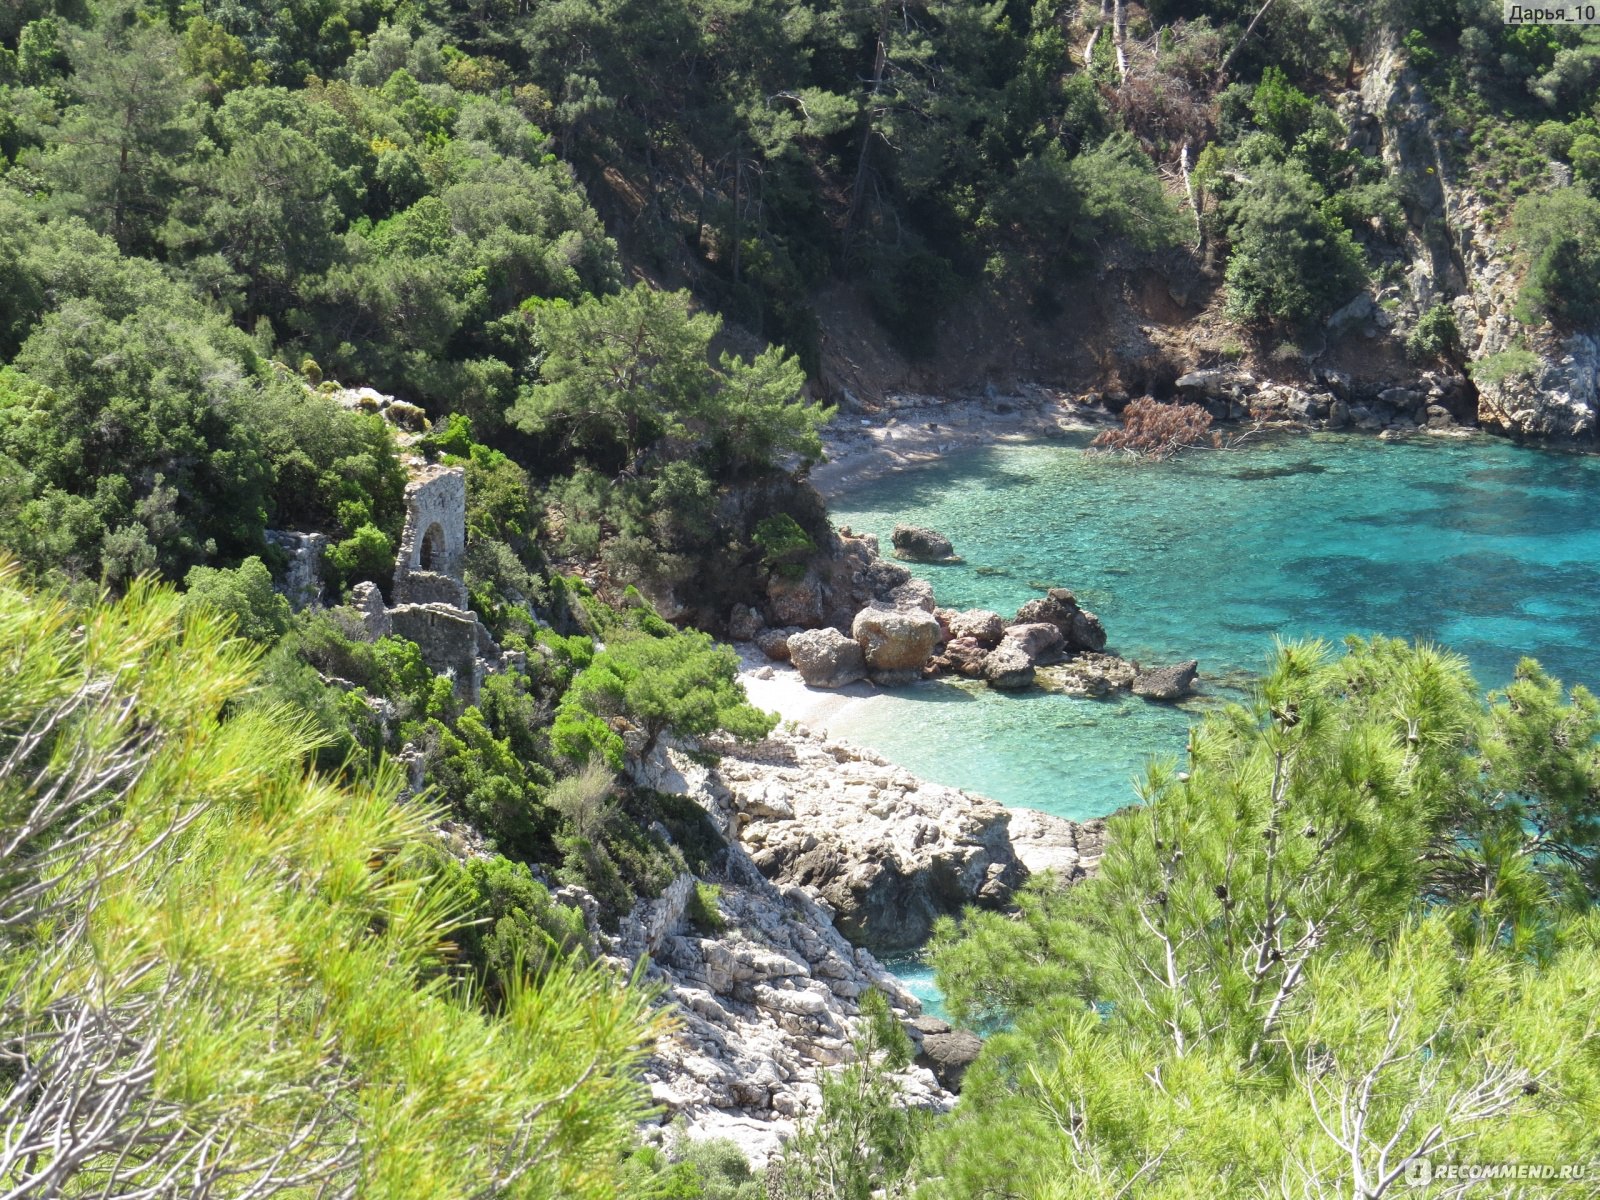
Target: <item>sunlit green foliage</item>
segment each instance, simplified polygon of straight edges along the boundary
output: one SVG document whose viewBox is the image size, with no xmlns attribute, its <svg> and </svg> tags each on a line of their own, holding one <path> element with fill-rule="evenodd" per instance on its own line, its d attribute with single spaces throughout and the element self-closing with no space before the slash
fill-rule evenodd
<svg viewBox="0 0 1600 1200">
<path fill-rule="evenodd" d="M 667 730 L 690 738 L 722 729 L 747 740 L 762 737 L 776 725 L 776 716 L 751 707 L 737 681 L 738 663 L 736 652 L 695 630 L 657 634 L 624 632 L 575 677 L 557 709 L 550 739 L 560 755 L 579 762 L 598 755 L 620 770 L 627 748 L 614 725 L 623 720 L 643 733 L 640 753 L 647 754 Z"/>
<path fill-rule="evenodd" d="M 1594 936 L 1596 807 L 1600 784 L 1595 701 L 1581 688 L 1567 696 L 1531 662 L 1485 707 L 1461 659 L 1424 647 L 1354 640 L 1339 659 L 1318 644 L 1283 646 L 1251 705 L 1212 715 L 1193 729 L 1186 763 L 1151 767 L 1138 808 L 1115 817 L 1096 878 L 1064 890 L 1046 881 L 1024 892 L 1020 921 L 980 913 L 939 929 L 934 959 L 958 1015 L 1013 1027 L 993 1040 L 965 1083 L 962 1107 L 927 1162 L 937 1196 L 992 1195 L 984 1180 L 1008 1179 L 1003 1196 L 1052 1196 L 1070 1178 L 1083 1196 L 1113 1196 L 1137 1178 L 1145 1195 L 1181 1196 L 1210 1179 L 1216 1195 L 1254 1195 L 1265 1178 L 1296 1192 L 1371 1190 L 1411 1159 L 1449 1154 L 1462 1161 L 1585 1161 L 1598 1146 L 1591 1118 L 1600 1099 L 1600 1044 L 1592 1018 L 1567 1006 L 1600 987 Z"/>
<path fill-rule="evenodd" d="M 0 868 L 6 951 L 0 958 L 0 1022 L 6 1045 L 27 1056 L 34 1083 L 0 1100 L 10 1134 L 0 1154 L 0 1178 L 28 1195 L 92 1189 L 125 1196 L 175 1170 L 198 1186 L 284 1194 L 309 1181 L 374 1197 L 476 1194 L 612 1197 L 642 1096 L 631 1075 L 652 1032 L 645 993 L 570 960 L 551 959 L 538 981 L 507 980 L 493 1019 L 444 971 L 444 936 L 464 912 L 430 872 L 412 869 L 431 841 L 427 806 L 395 803 L 399 780 L 389 769 L 348 788 L 304 771 L 308 729 L 291 710 L 231 707 L 251 683 L 253 651 L 168 591 L 136 585 L 122 601 L 82 610 L 22 591 L 10 569 L 0 581 L 0 636 L 10 668 L 0 680 L 0 808 L 11 831 L 31 812 L 32 833 L 8 842 Z M 96 1122 L 79 1119 L 83 1103 L 95 1105 Z M 61 1040 L 62 1021 L 79 1032 Z"/>
</svg>

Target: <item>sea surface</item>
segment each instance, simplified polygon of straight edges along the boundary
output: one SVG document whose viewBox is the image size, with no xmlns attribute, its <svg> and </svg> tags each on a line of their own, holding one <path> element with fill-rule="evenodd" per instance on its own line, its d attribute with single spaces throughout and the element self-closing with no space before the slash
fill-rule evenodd
<svg viewBox="0 0 1600 1200">
<path fill-rule="evenodd" d="M 1486 688 L 1505 684 L 1520 656 L 1531 655 L 1569 683 L 1600 684 L 1600 459 L 1525 449 L 1496 440 L 1383 442 L 1364 437 L 1301 434 L 1269 438 L 1237 450 L 1199 452 L 1159 465 L 1083 454 L 1081 441 L 975 449 L 847 491 L 830 505 L 835 523 L 879 535 L 886 553 L 897 521 L 930 526 L 952 538 L 962 564 L 911 567 L 934 585 L 941 606 L 993 608 L 1006 616 L 1051 586 L 1068 586 L 1106 625 L 1110 650 L 1150 665 L 1198 658 L 1207 697 L 1173 708 L 1128 697 L 1105 701 L 1042 693 L 1000 694 L 974 684 L 924 683 L 849 706 L 828 723 L 829 733 L 869 746 L 924 777 L 1074 819 L 1106 814 L 1134 800 L 1132 782 L 1151 757 L 1180 755 L 1187 726 L 1207 704 L 1238 696 L 1272 651 L 1274 637 L 1340 638 L 1348 633 L 1379 633 L 1440 642 L 1466 655 Z"/>
</svg>

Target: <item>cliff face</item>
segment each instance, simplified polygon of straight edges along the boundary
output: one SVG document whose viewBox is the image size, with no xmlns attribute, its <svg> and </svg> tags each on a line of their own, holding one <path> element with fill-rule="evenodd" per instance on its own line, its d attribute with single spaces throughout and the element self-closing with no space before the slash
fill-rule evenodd
<svg viewBox="0 0 1600 1200">
<path fill-rule="evenodd" d="M 1103 841 L 1103 821 L 1080 826 L 1041 813 L 1021 813 L 1016 849 L 1006 831 L 1012 814 L 983 797 L 921 781 L 873 755 L 796 730 L 748 746 L 720 738 L 706 744 L 718 761 L 660 746 L 633 771 L 639 786 L 689 797 L 706 811 L 727 841 L 727 852 L 709 881 L 683 875 L 654 900 L 639 902 L 611 942 L 611 953 L 631 970 L 641 961 L 679 1020 L 677 1028 L 658 1044 L 646 1076 L 666 1121 L 681 1121 L 692 1137 L 731 1136 L 757 1164 L 769 1159 L 819 1099 L 818 1074 L 849 1059 L 865 990 L 879 989 L 925 1054 L 897 1078 L 907 1105 L 943 1110 L 954 1104 L 961 1066 L 945 1060 L 953 1050 L 975 1053 L 977 1040 L 920 1015 L 920 1004 L 860 941 L 904 945 L 925 936 L 930 917 L 974 903 L 1003 903 L 1031 868 L 1074 880 L 1094 868 Z M 707 881 L 718 887 L 713 928 L 694 910 L 693 893 Z"/>
<path fill-rule="evenodd" d="M 1600 331 L 1557 332 L 1546 326 L 1531 329 L 1513 315 L 1521 279 L 1506 232 L 1488 217 L 1482 187 L 1450 139 L 1466 140 L 1464 134 L 1447 132 L 1418 75 L 1391 36 L 1373 46 L 1359 90 L 1345 94 L 1341 106 L 1352 147 L 1380 155 L 1405 194 L 1407 226 L 1403 235 L 1404 275 L 1363 310 L 1374 319 L 1387 315 L 1381 300 L 1399 301 L 1382 334 L 1395 338 L 1441 300 L 1450 303 L 1466 359 L 1474 364 L 1523 349 L 1532 357 L 1501 371 L 1477 371 L 1477 421 L 1482 427 L 1509 435 L 1590 441 L 1595 435 L 1600 399 Z M 1545 186 L 1570 183 L 1565 167 L 1552 162 Z"/>
</svg>

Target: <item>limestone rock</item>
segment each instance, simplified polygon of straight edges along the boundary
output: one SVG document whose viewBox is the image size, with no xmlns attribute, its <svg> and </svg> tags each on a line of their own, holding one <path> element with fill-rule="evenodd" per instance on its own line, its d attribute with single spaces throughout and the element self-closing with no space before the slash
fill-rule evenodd
<svg viewBox="0 0 1600 1200">
<path fill-rule="evenodd" d="M 1198 660 L 1190 660 L 1173 666 L 1144 670 L 1136 673 L 1130 688 L 1135 694 L 1148 699 L 1166 702 L 1177 701 L 1191 694 L 1198 671 Z"/>
<path fill-rule="evenodd" d="M 1073 592 L 1064 588 L 1051 588 L 1046 597 L 1025 602 L 1018 611 L 1011 625 L 1018 625 L 1045 622 L 1055 625 L 1062 634 L 1067 651 L 1103 651 L 1106 644 L 1105 630 L 1096 615 L 1080 607 Z"/>
<path fill-rule="evenodd" d="M 765 623 L 759 613 L 746 605 L 738 604 L 733 607 L 728 624 L 728 638 L 733 641 L 751 641 L 765 628 Z"/>
<path fill-rule="evenodd" d="M 1015 643 L 1036 666 L 1047 661 L 1063 647 L 1064 639 L 1060 629 L 1057 625 L 1046 622 L 1013 625 L 1005 631 L 1004 641 Z"/>
<path fill-rule="evenodd" d="M 1010 638 L 1004 640 L 984 659 L 983 676 L 991 687 L 1002 690 L 1022 690 L 1033 685 L 1036 673 L 1033 660 L 1022 645 Z"/>
<path fill-rule="evenodd" d="M 932 614 L 937 610 L 933 586 L 925 580 L 914 578 L 893 589 L 890 594 L 890 601 L 895 609 L 906 610 L 917 609 Z"/>
<path fill-rule="evenodd" d="M 757 633 L 754 638 L 755 643 L 765 656 L 775 661 L 789 661 L 790 653 L 788 642 L 789 638 L 801 630 L 797 626 L 784 626 L 777 628 L 766 628 Z"/>
<path fill-rule="evenodd" d="M 769 624 L 777 626 L 793 625 L 804 627 L 815 627 L 823 622 L 823 599 L 821 582 L 815 570 L 809 570 L 800 579 L 792 579 L 775 573 L 768 582 L 766 613 Z"/>
<path fill-rule="evenodd" d="M 931 613 L 920 608 L 894 610 L 871 607 L 860 611 L 852 621 L 851 633 L 861 647 L 867 668 L 875 678 L 888 673 L 909 673 L 914 677 L 919 676 L 941 637 L 941 628 Z"/>
<path fill-rule="evenodd" d="M 983 1047 L 982 1039 L 970 1031 L 947 1028 L 945 1031 L 925 1033 L 921 1040 L 920 1051 L 915 1059 L 917 1063 L 928 1068 L 944 1087 L 953 1092 L 959 1092 L 964 1074 L 973 1061 L 977 1058 Z"/>
<path fill-rule="evenodd" d="M 949 618 L 949 629 L 952 637 L 968 637 L 976 640 L 979 644 L 990 647 L 996 645 L 1004 634 L 1006 624 L 1000 614 L 989 610 L 975 609 L 956 613 Z"/>
<path fill-rule="evenodd" d="M 925 941 L 934 920 L 971 904 L 1002 906 L 1026 875 L 1010 847 L 1007 810 L 993 801 L 919 779 L 871 753 L 799 734 L 779 733 L 753 746 L 722 738 L 711 744 L 721 755 L 705 786 L 765 876 L 784 886 L 802 886 L 831 904 L 837 925 L 850 939 L 877 952 L 910 950 Z"/>
<path fill-rule="evenodd" d="M 963 636 L 948 641 L 938 655 L 930 661 L 930 666 L 940 670 L 950 671 L 968 678 L 982 678 L 984 674 L 984 665 L 990 650 L 975 638 Z"/>
<path fill-rule="evenodd" d="M 1113 655 L 1084 652 L 1071 657 L 1061 664 L 1048 667 L 1041 674 L 1041 682 L 1049 690 L 1060 691 L 1070 695 L 1101 696 L 1131 689 L 1137 670 L 1135 664 Z"/>
<path fill-rule="evenodd" d="M 866 674 L 867 666 L 860 643 L 831 627 L 801 631 L 788 637 L 786 645 L 790 659 L 809 687 L 838 688 L 863 679 Z"/>
<path fill-rule="evenodd" d="M 953 545 L 947 537 L 931 529 L 897 523 L 891 533 L 891 541 L 897 558 L 918 562 L 947 562 L 955 557 Z"/>
</svg>

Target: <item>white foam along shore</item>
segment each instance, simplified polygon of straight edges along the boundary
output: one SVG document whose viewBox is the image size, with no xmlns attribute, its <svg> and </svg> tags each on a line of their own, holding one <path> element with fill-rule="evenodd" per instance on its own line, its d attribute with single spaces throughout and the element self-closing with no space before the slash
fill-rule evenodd
<svg viewBox="0 0 1600 1200">
<path fill-rule="evenodd" d="M 952 451 L 994 444 L 1018 444 L 1063 437 L 1068 434 L 1103 428 L 1107 414 L 1084 408 L 1061 393 L 1032 386 L 1014 395 L 958 400 L 912 395 L 890 397 L 879 411 L 869 416 L 841 413 L 823 434 L 827 461 L 812 468 L 808 480 L 828 500 L 856 486 L 890 473 L 931 462 Z"/>
</svg>

